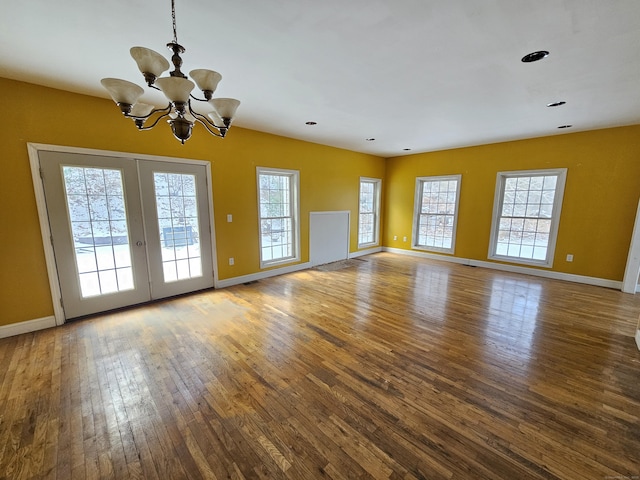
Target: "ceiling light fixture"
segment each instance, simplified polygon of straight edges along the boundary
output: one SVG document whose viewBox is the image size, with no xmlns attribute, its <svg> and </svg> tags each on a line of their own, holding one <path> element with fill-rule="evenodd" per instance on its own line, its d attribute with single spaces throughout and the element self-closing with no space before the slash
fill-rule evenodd
<svg viewBox="0 0 640 480">
<path fill-rule="evenodd" d="M 559 129 L 563 129 L 570 128 L 574 125 L 562 125 L 557 127 Z"/>
<path fill-rule="evenodd" d="M 525 63 L 529 63 L 538 61 L 548 56 L 550 51 L 546 51 L 542 50 L 543 51 L 538 51 L 530 53 L 522 57 L 521 61 Z"/>
<path fill-rule="evenodd" d="M 547 107 L 555 107 L 563 105 L 567 104 L 566 103 L 565 101 L 556 101 L 558 102 L 554 102 L 547 104 Z"/>
<path fill-rule="evenodd" d="M 317 125 L 317 122 L 313 121 L 309 121 L 304 123 L 307 125 L 311 125 L 309 126 Z"/>
<path fill-rule="evenodd" d="M 100 81 L 119 107 L 124 116 L 132 119 L 139 130 L 149 130 L 156 126 L 160 120 L 167 117 L 174 136 L 183 143 L 191 137 L 193 127 L 196 122 L 202 124 L 213 136 L 224 137 L 227 133 L 240 102 L 231 98 L 213 98 L 213 93 L 222 77 L 219 73 L 211 70 L 199 69 L 190 71 L 189 75 L 195 82 L 204 95 L 204 99 L 197 98 L 190 93 L 196 85 L 180 70 L 182 63 L 180 54 L 185 52 L 185 48 L 178 43 L 176 29 L 175 0 L 172 0 L 173 41 L 166 45 L 173 53 L 171 60 L 175 69 L 169 73 L 170 77 L 160 77 L 161 74 L 170 68 L 169 62 L 159 53 L 143 47 L 131 47 L 130 52 L 149 87 L 163 92 L 170 104 L 165 108 L 160 108 L 137 101 L 145 91 L 134 83 L 114 78 L 105 78 Z M 202 102 L 208 102 L 213 109 L 206 116 L 193 110 L 190 99 Z M 144 125 L 148 119 L 150 124 Z"/>
<path fill-rule="evenodd" d="M 375 141 L 375 138 L 367 138 L 366 141 Z"/>
</svg>

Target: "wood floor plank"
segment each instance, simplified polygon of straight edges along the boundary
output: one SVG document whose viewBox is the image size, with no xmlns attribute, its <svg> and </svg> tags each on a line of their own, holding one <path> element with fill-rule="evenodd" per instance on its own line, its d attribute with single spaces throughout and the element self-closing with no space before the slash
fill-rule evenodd
<svg viewBox="0 0 640 480">
<path fill-rule="evenodd" d="M 507 479 L 558 480 L 640 477 L 640 356 L 633 338 L 640 309 L 640 297 L 602 288 L 382 253 L 361 258 L 354 266 L 329 272 L 311 269 L 221 290 L 207 291 L 97 316 L 50 329 L 0 340 L 0 478 L 23 479 L 315 479 Z"/>
</svg>

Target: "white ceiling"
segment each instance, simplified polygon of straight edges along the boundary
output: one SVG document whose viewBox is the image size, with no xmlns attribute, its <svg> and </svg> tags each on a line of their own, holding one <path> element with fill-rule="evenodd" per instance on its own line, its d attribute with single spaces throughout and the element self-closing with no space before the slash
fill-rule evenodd
<svg viewBox="0 0 640 480">
<path fill-rule="evenodd" d="M 215 96 L 234 97 L 242 101 L 235 124 L 247 128 L 386 157 L 465 146 L 640 123 L 640 0 L 270 0 L 176 0 L 178 40 L 185 48 L 183 71 L 207 67 L 224 75 Z M 165 44 L 173 39 L 170 0 L 0 0 L 0 76 L 81 93 L 110 98 L 99 82 L 102 77 L 118 77 L 144 85 L 143 79 L 128 51 L 131 46 L 144 46 L 170 56 Z M 525 64 L 519 59 L 535 50 L 549 50 L 551 54 L 540 62 Z M 147 92 L 142 100 L 161 105 L 163 96 Z M 549 109 L 547 103 L 563 100 L 566 105 Z M 571 129 L 558 130 L 564 124 L 574 125 Z"/>
</svg>

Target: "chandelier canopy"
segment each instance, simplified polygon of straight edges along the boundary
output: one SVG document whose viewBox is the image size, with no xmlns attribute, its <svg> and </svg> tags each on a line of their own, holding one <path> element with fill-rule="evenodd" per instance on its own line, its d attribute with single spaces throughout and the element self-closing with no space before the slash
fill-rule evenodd
<svg viewBox="0 0 640 480">
<path fill-rule="evenodd" d="M 160 120 L 167 117 L 174 135 L 182 144 L 191 137 L 193 127 L 195 123 L 200 123 L 213 135 L 222 137 L 226 135 L 240 102 L 231 98 L 213 98 L 213 94 L 222 77 L 219 73 L 211 70 L 199 69 L 190 71 L 189 75 L 195 84 L 181 71 L 182 61 L 181 55 L 186 49 L 177 42 L 175 11 L 175 0 L 172 0 L 173 41 L 166 45 L 173 53 L 171 58 L 174 68 L 167 77 L 159 77 L 170 68 L 169 62 L 160 54 L 147 48 L 137 46 L 130 49 L 131 54 L 149 87 L 163 92 L 169 101 L 169 105 L 163 109 L 137 101 L 144 92 L 143 88 L 131 82 L 115 78 L 105 78 L 100 81 L 106 89 L 125 117 L 131 118 L 139 130 L 149 130 L 156 126 Z M 206 102 L 213 108 L 206 116 L 193 110 L 191 104 L 191 100 Z M 203 93 L 203 100 L 190 94 L 196 84 Z"/>
</svg>

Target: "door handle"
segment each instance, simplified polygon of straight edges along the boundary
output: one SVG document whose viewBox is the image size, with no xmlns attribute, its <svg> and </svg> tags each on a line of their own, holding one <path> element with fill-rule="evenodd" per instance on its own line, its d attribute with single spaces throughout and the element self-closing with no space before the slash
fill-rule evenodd
<svg viewBox="0 0 640 480">
<path fill-rule="evenodd" d="M 143 245 L 143 242 L 141 241 L 137 241 L 136 243 L 136 247 L 137 246 L 139 247 Z"/>
</svg>

